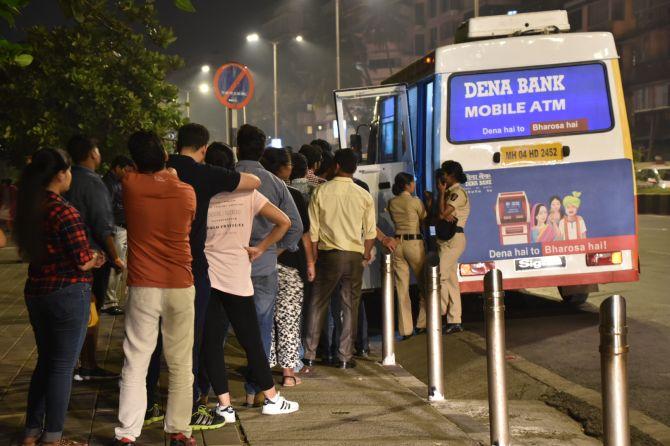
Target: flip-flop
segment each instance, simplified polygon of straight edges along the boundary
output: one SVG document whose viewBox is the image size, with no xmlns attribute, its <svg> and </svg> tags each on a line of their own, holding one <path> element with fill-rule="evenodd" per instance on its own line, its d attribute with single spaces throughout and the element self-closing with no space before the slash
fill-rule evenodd
<svg viewBox="0 0 670 446">
<path fill-rule="evenodd" d="M 300 384 L 302 384 L 302 383 L 301 379 L 300 382 L 296 376 L 283 376 L 282 388 L 283 387 L 294 387 Z M 288 379 L 290 383 L 291 378 L 293 380 L 293 384 L 287 384 L 286 380 Z"/>
</svg>

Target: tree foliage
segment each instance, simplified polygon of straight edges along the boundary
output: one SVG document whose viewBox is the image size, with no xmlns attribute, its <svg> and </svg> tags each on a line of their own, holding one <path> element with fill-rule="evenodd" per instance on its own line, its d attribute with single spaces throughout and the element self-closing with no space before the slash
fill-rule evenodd
<svg viewBox="0 0 670 446">
<path fill-rule="evenodd" d="M 97 136 L 106 159 L 125 149 L 128 134 L 140 128 L 148 128 L 164 134 L 179 125 L 182 119 L 177 101 L 177 88 L 165 81 L 166 74 L 183 63 L 179 57 L 164 54 L 158 50 L 166 47 L 176 39 L 171 30 L 158 22 L 154 1 L 59 0 L 63 11 L 74 20 L 74 26 L 63 26 L 50 29 L 38 26 L 28 29 L 25 45 L 31 49 L 33 63 L 23 68 L 15 64 L 0 64 L 0 143 L 11 161 L 17 165 L 39 146 L 62 146 L 73 133 L 80 132 Z M 190 5 L 187 0 L 178 0 L 175 4 Z"/>
</svg>

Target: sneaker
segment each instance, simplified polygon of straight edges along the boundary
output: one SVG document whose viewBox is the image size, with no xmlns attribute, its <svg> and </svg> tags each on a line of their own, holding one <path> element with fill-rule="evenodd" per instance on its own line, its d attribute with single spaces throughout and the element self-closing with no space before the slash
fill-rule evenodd
<svg viewBox="0 0 670 446">
<path fill-rule="evenodd" d="M 76 372 L 74 378 L 75 381 L 108 380 L 117 379 L 121 376 L 117 373 L 113 372 L 97 367 L 94 369 L 89 369 L 81 367 Z"/>
<path fill-rule="evenodd" d="M 109 446 L 135 446 L 135 442 L 125 437 L 124 437 L 120 439 L 116 438 L 111 442 Z"/>
<path fill-rule="evenodd" d="M 445 334 L 450 334 L 462 332 L 464 331 L 461 325 L 462 324 L 447 324 Z"/>
<path fill-rule="evenodd" d="M 213 410 L 215 414 L 223 418 L 226 424 L 234 424 L 236 420 L 235 412 L 232 406 L 222 406 L 217 404 L 216 408 Z"/>
<path fill-rule="evenodd" d="M 288 401 L 278 393 L 274 401 L 267 398 L 265 398 L 264 404 L 262 409 L 262 413 L 266 415 L 270 415 L 287 414 L 295 412 L 299 410 L 299 404 L 296 402 Z"/>
<path fill-rule="evenodd" d="M 170 434 L 170 446 L 197 446 L 196 440 L 193 436 L 187 437 L 180 433 L 178 434 Z"/>
<path fill-rule="evenodd" d="M 164 414 L 157 403 L 155 403 L 146 411 L 144 421 L 144 426 L 150 425 L 156 422 L 164 421 Z"/>
<path fill-rule="evenodd" d="M 196 411 L 192 415 L 190 426 L 193 431 L 206 430 L 212 430 L 220 428 L 224 426 L 226 422 L 224 418 L 215 413 L 211 413 L 205 405 L 200 405 Z"/>
</svg>

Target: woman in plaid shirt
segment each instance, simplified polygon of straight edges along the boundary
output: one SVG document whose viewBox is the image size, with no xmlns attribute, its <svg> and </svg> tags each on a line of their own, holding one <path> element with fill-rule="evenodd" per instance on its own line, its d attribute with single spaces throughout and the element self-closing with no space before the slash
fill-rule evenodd
<svg viewBox="0 0 670 446">
<path fill-rule="evenodd" d="M 23 446 L 33 446 L 39 442 L 46 446 L 78 444 L 61 438 L 70 395 L 74 366 L 81 349 L 90 315 L 91 269 L 100 267 L 104 261 L 104 255 L 90 248 L 83 222 L 78 211 L 62 198 L 61 194 L 68 190 L 71 182 L 70 158 L 64 151 L 46 148 L 38 150 L 33 156 L 31 164 L 25 167 L 20 180 L 16 224 L 16 238 L 21 256 L 30 262 L 24 295 L 37 346 L 38 357 L 29 388 L 25 431 Z"/>
</svg>

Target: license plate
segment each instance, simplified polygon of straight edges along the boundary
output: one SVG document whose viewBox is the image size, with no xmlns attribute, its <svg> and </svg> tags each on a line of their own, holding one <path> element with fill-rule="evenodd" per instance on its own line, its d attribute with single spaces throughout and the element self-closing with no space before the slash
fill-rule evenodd
<svg viewBox="0 0 670 446">
<path fill-rule="evenodd" d="M 547 256 L 549 257 L 527 258 L 519 259 L 515 260 L 515 271 L 522 271 L 557 268 L 565 268 L 566 264 L 566 258 L 563 256 Z"/>
<path fill-rule="evenodd" d="M 562 143 L 547 143 L 545 144 L 540 144 L 519 146 L 501 147 L 501 164 L 509 164 L 520 163 L 537 162 L 558 161 L 563 159 Z"/>
</svg>

